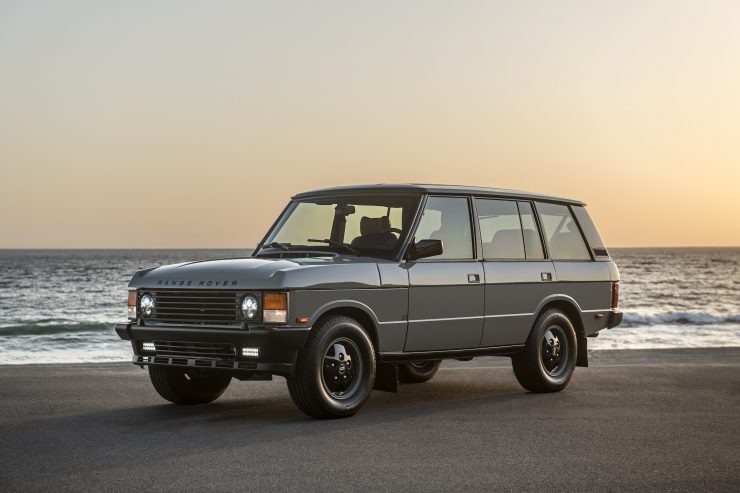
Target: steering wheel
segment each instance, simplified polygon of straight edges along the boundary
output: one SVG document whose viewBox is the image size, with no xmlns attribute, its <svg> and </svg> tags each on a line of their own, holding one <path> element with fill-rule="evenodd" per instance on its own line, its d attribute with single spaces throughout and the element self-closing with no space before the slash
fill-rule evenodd
<svg viewBox="0 0 740 493">
<path fill-rule="evenodd" d="M 380 233 L 384 233 L 389 232 L 398 234 L 399 236 L 402 234 L 402 230 L 398 228 L 388 228 L 384 230 Z"/>
</svg>

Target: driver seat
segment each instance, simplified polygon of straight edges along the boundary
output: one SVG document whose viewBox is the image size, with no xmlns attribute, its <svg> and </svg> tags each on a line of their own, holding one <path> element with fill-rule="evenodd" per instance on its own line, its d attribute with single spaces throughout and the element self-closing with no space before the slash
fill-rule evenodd
<svg viewBox="0 0 740 493">
<path fill-rule="evenodd" d="M 374 218 L 363 216 L 360 222 L 360 231 L 361 235 L 353 239 L 351 243 L 352 247 L 358 249 L 391 250 L 395 247 L 397 239 L 395 235 L 389 231 L 391 227 L 388 216 L 383 216 Z"/>
</svg>

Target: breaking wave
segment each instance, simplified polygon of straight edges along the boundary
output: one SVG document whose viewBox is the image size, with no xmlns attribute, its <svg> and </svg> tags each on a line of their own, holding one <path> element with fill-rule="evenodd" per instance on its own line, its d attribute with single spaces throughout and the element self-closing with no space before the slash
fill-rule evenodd
<svg viewBox="0 0 740 493">
<path fill-rule="evenodd" d="M 740 323 L 740 314 L 725 314 L 702 312 L 684 312 L 680 311 L 660 313 L 649 313 L 631 312 L 627 311 L 624 315 L 622 325 L 628 327 L 660 325 L 717 325 L 731 323 Z"/>
<path fill-rule="evenodd" d="M 113 323 L 107 323 L 93 322 L 71 323 L 38 322 L 37 323 L 10 325 L 4 325 L 0 326 L 0 336 L 37 335 L 71 334 L 85 332 L 96 332 L 100 333 L 105 332 L 113 333 Z"/>
</svg>

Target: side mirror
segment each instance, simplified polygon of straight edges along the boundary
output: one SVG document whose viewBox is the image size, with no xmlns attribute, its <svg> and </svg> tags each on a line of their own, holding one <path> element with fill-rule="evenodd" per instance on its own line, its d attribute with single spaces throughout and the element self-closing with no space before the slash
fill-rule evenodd
<svg viewBox="0 0 740 493">
<path fill-rule="evenodd" d="M 436 239 L 425 239 L 411 245 L 408 256 L 408 260 L 414 260 L 436 256 L 443 254 L 443 241 Z"/>
</svg>

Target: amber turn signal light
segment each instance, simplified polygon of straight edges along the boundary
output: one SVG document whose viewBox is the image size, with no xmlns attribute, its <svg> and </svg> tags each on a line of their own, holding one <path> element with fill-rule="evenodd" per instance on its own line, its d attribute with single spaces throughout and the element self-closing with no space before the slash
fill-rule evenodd
<svg viewBox="0 0 740 493">
<path fill-rule="evenodd" d="M 136 290 L 128 290 L 128 316 L 129 320 L 135 320 L 137 315 L 137 294 Z"/>
<path fill-rule="evenodd" d="M 287 323 L 287 293 L 264 293 L 263 298 L 263 321 L 267 323 Z"/>
<path fill-rule="evenodd" d="M 287 293 L 264 293 L 263 305 L 264 309 L 269 310 L 287 310 Z"/>
</svg>

